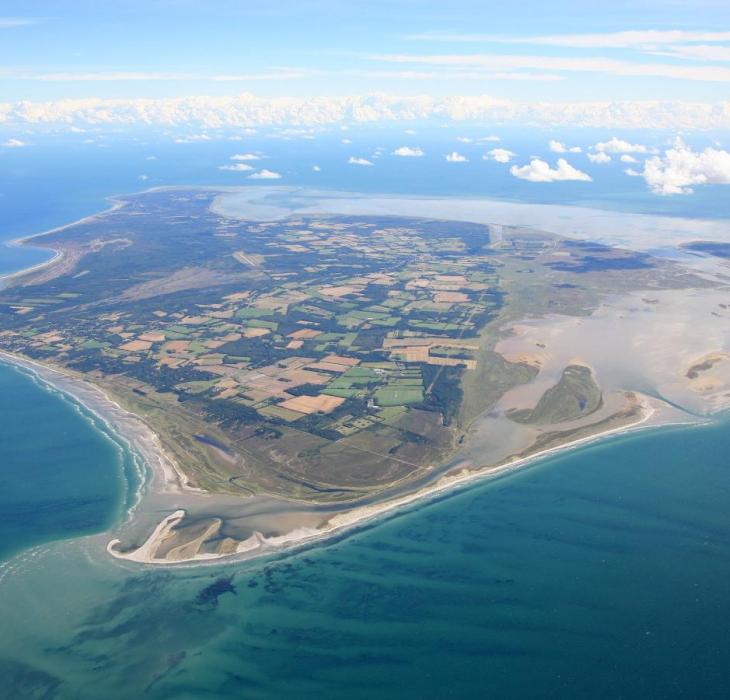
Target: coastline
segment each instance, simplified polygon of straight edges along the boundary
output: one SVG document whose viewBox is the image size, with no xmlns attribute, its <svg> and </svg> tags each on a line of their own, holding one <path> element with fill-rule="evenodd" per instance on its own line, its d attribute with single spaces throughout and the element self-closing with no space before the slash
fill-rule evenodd
<svg viewBox="0 0 730 700">
<path fill-rule="evenodd" d="M 157 435 L 141 417 L 128 411 L 100 388 L 91 382 L 64 370 L 0 350 L 0 361 L 25 371 L 42 383 L 60 392 L 98 418 L 127 448 L 141 457 L 150 472 L 147 479 L 142 475 L 135 503 L 130 512 L 136 508 L 146 489 L 153 486 L 165 493 L 203 492 L 188 484 L 185 476 L 175 461 L 166 452 Z"/>
<path fill-rule="evenodd" d="M 113 203 L 109 208 L 80 218 L 74 221 L 36 233 L 15 238 L 5 242 L 5 246 L 18 248 L 26 246 L 28 242 L 36 238 L 60 232 L 74 226 L 88 222 L 117 210 L 125 206 L 125 202 L 117 199 L 118 195 L 105 198 Z M 0 276 L 0 288 L 12 280 L 27 276 L 48 268 L 62 261 L 65 255 L 63 250 L 45 246 L 35 246 L 40 250 L 52 251 L 53 255 L 50 259 L 25 268 L 9 273 Z"/>
<path fill-rule="evenodd" d="M 672 423 L 655 419 L 660 402 L 640 395 L 640 411 L 636 420 L 541 449 L 522 457 L 514 456 L 496 464 L 453 469 L 428 485 L 401 496 L 364 506 L 343 506 L 317 527 L 300 527 L 279 535 L 267 537 L 258 532 L 239 542 L 234 551 L 219 554 L 197 553 L 186 559 L 174 560 L 156 557 L 155 553 L 174 528 L 185 519 L 186 511 L 181 508 L 163 518 L 141 546 L 128 552 L 117 551 L 118 538 L 108 541 L 106 551 L 116 558 L 146 564 L 169 566 L 216 560 L 234 561 L 262 556 L 298 547 L 331 537 L 419 502 L 426 501 L 476 481 L 496 478 L 525 468 L 542 459 L 613 436 Z M 128 523 L 139 504 L 149 492 L 180 494 L 189 493 L 214 499 L 216 494 L 191 486 L 179 465 L 166 451 L 159 437 L 141 416 L 124 408 L 92 380 L 69 371 L 0 350 L 0 360 L 22 368 L 44 383 L 58 390 L 99 418 L 129 449 L 141 456 L 146 468 L 133 505 L 127 512 Z M 59 232 L 76 225 L 91 221 L 125 206 L 126 202 L 109 196 L 112 206 L 103 211 L 83 217 L 74 222 L 10 241 L 8 245 L 23 245 L 35 238 Z M 0 283 L 16 278 L 21 278 L 60 262 L 64 256 L 64 250 L 56 250 L 53 258 L 37 265 L 0 277 Z M 173 187 L 154 187 L 147 191 L 185 188 Z"/>
<path fill-rule="evenodd" d="M 615 436 L 653 427 L 669 426 L 673 421 L 663 421 L 657 418 L 660 401 L 640 395 L 640 414 L 635 421 L 549 447 L 523 457 L 513 458 L 494 465 L 466 468 L 444 475 L 432 484 L 394 499 L 348 509 L 346 505 L 318 527 L 300 527 L 283 534 L 269 537 L 257 532 L 239 543 L 234 552 L 222 554 L 200 553 L 186 559 L 172 560 L 155 557 L 154 553 L 175 526 L 184 520 L 186 510 L 178 508 L 158 522 L 153 531 L 140 546 L 128 552 L 118 551 L 119 538 L 113 538 L 106 544 L 106 552 L 114 558 L 144 565 L 164 566 L 197 565 L 213 562 L 233 562 L 256 558 L 295 549 L 334 537 L 378 519 L 394 515 L 397 511 L 419 502 L 423 503 L 475 482 L 495 479 L 526 468 L 540 460 Z M 166 453 L 157 434 L 137 415 L 124 408 L 93 383 L 63 370 L 0 350 L 0 361 L 24 370 L 43 383 L 62 393 L 100 419 L 126 447 L 141 457 L 148 471 L 141 475 L 134 503 L 127 513 L 127 522 L 131 521 L 139 504 L 149 492 L 180 494 L 188 493 L 214 498 L 215 494 L 190 486 L 176 462 Z"/>
<path fill-rule="evenodd" d="M 175 525 L 183 521 L 186 514 L 182 508 L 165 517 L 140 547 L 127 553 L 116 549 L 119 539 L 109 541 L 105 550 L 113 557 L 146 565 L 167 566 L 192 565 L 214 561 L 232 562 L 246 560 L 294 549 L 321 541 L 367 524 L 376 519 L 393 515 L 399 510 L 419 502 L 425 502 L 478 481 L 495 479 L 526 468 L 543 459 L 600 441 L 607 437 L 622 435 L 653 427 L 662 427 L 673 424 L 673 421 L 659 421 L 655 419 L 659 409 L 660 401 L 640 396 L 640 415 L 635 421 L 549 447 L 526 456 L 512 459 L 490 466 L 475 467 L 444 475 L 434 483 L 398 498 L 337 512 L 320 527 L 300 527 L 282 535 L 267 537 L 259 532 L 240 542 L 234 552 L 223 554 L 202 553 L 186 559 L 174 560 L 156 557 L 155 552 L 167 539 Z"/>
</svg>

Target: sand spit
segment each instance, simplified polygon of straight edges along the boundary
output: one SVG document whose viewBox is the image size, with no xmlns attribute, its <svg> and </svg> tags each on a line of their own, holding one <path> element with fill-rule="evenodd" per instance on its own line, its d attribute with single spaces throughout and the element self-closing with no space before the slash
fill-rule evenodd
<svg viewBox="0 0 730 700">
<path fill-rule="evenodd" d="M 515 457 L 503 463 L 487 467 L 467 469 L 448 474 L 429 486 L 396 499 L 343 511 L 334 515 L 320 527 L 301 527 L 279 536 L 267 537 L 257 532 L 237 544 L 235 549 L 222 553 L 199 552 L 185 559 L 177 557 L 173 559 L 157 556 L 168 542 L 175 526 L 183 523 L 185 511 L 179 510 L 163 519 L 142 546 L 129 552 L 117 551 L 118 539 L 109 543 L 107 550 L 112 556 L 145 564 L 164 565 L 189 564 L 197 562 L 226 559 L 246 559 L 262 556 L 316 542 L 390 514 L 395 511 L 419 501 L 424 501 L 456 488 L 478 480 L 495 478 L 522 469 L 543 458 L 595 442 L 608 436 L 628 433 L 642 428 L 669 424 L 670 420 L 658 417 L 663 403 L 649 397 L 636 395 L 640 413 L 635 421 L 560 444 L 521 458 Z"/>
<path fill-rule="evenodd" d="M 103 211 L 89 215 L 75 221 L 34 234 L 10 240 L 4 245 L 12 247 L 20 247 L 27 246 L 30 241 L 40 237 L 60 232 L 75 226 L 93 221 L 103 216 L 113 212 L 125 206 L 125 202 L 109 198 L 114 203 L 109 208 Z M 22 269 L 15 272 L 0 276 L 0 288 L 4 287 L 13 280 L 27 277 L 45 269 L 51 268 L 63 262 L 66 257 L 66 251 L 59 249 L 52 248 L 45 246 L 36 246 L 40 249 L 52 251 L 54 254 L 52 258 L 27 268 Z"/>
<path fill-rule="evenodd" d="M 118 538 L 111 540 L 106 549 L 112 557 L 147 565 L 161 565 L 200 564 L 214 560 L 237 560 L 254 558 L 313 543 L 362 525 L 420 501 L 424 501 L 478 480 L 495 478 L 524 468 L 543 458 L 597 441 L 605 437 L 627 433 L 646 427 L 668 424 L 673 420 L 662 415 L 664 402 L 637 394 L 638 417 L 629 423 L 575 439 L 522 457 L 514 457 L 494 465 L 475 468 L 463 468 L 445 475 L 429 486 L 397 498 L 335 513 L 319 527 L 298 527 L 280 535 L 268 537 L 257 531 L 244 540 L 228 542 L 226 547 L 217 552 L 199 551 L 206 538 L 198 536 L 193 542 L 178 541 L 176 528 L 184 525 L 186 510 L 179 508 L 162 519 L 142 545 L 133 550 L 120 551 Z M 41 381 L 71 397 L 103 421 L 132 449 L 142 456 L 149 468 L 147 488 L 161 493 L 208 495 L 205 491 L 190 486 L 178 465 L 165 452 L 158 437 L 141 418 L 127 411 L 95 385 L 70 373 L 1 351 L 0 359 L 30 372 Z M 206 534 L 212 534 L 220 525 L 220 520 L 211 522 Z"/>
</svg>

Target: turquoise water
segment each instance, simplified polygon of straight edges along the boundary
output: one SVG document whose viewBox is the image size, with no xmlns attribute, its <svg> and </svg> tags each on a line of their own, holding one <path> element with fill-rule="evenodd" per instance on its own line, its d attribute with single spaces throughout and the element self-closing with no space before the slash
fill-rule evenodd
<svg viewBox="0 0 730 700">
<path fill-rule="evenodd" d="M 127 495 L 127 479 L 132 477 L 131 457 L 109 435 L 100 421 L 59 393 L 50 391 L 26 374 L 0 362 L 0 519 L 0 560 L 30 546 L 51 540 L 97 532 L 106 529 L 119 517 Z"/>
<path fill-rule="evenodd" d="M 2 583 L 0 660 L 7 697 L 148 698 L 589 698 L 725 698 L 730 684 L 730 651 L 725 640 L 730 608 L 726 585 L 730 577 L 730 424 L 725 420 L 706 427 L 661 429 L 618 438 L 551 459 L 499 481 L 485 483 L 412 510 L 331 543 L 276 560 L 173 570 L 129 568 L 104 558 L 96 539 L 50 546 L 42 556 L 23 556 Z"/>
</svg>

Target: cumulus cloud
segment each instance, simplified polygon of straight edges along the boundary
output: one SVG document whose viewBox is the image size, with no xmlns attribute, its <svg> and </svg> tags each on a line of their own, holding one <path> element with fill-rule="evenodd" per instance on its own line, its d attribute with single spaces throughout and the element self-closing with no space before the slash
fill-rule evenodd
<svg viewBox="0 0 730 700">
<path fill-rule="evenodd" d="M 279 179 L 282 177 L 280 173 L 266 169 L 263 169 L 259 171 L 248 176 L 248 178 L 253 179 Z"/>
<path fill-rule="evenodd" d="M 149 125 L 167 127 L 196 125 L 206 129 L 244 129 L 281 126 L 318 127 L 348 123 L 407 122 L 430 119 L 457 122 L 527 124 L 540 126 L 624 129 L 645 128 L 686 130 L 697 129 L 726 129 L 730 123 L 730 100 L 714 102 L 669 101 L 519 102 L 487 95 L 435 97 L 426 95 L 374 95 L 335 97 L 259 97 L 249 93 L 228 97 L 198 96 L 194 97 L 147 99 L 72 99 L 44 102 L 0 103 L 0 124 L 58 124 L 85 126 Z"/>
<path fill-rule="evenodd" d="M 551 168 L 549 164 L 540 158 L 533 158 L 528 165 L 519 167 L 514 164 L 510 170 L 511 174 L 517 178 L 527 180 L 531 182 L 541 183 L 563 181 L 592 181 L 592 179 L 588 174 L 577 169 L 572 166 L 563 158 L 558 159 L 556 168 Z"/>
<path fill-rule="evenodd" d="M 229 158 L 234 161 L 253 161 L 260 160 L 262 156 L 252 153 L 244 153 L 240 154 L 235 154 Z"/>
<path fill-rule="evenodd" d="M 694 185 L 713 184 L 730 185 L 730 152 L 709 147 L 700 152 L 695 152 L 679 138 L 673 147 L 665 151 L 664 156 L 654 156 L 645 161 L 642 175 L 652 192 L 659 195 L 692 194 Z"/>
<path fill-rule="evenodd" d="M 244 163 L 238 163 L 232 164 L 219 166 L 218 170 L 238 172 L 243 172 L 250 171 L 254 169 L 253 167 Z"/>
<path fill-rule="evenodd" d="M 459 163 L 468 162 L 468 158 L 457 152 L 453 151 L 445 156 L 447 162 L 455 163 Z"/>
<path fill-rule="evenodd" d="M 363 166 L 373 166 L 373 163 L 369 160 L 365 158 L 352 156 L 347 160 L 348 164 L 358 165 Z"/>
<path fill-rule="evenodd" d="M 14 138 L 10 138 L 0 144 L 3 148 L 18 148 L 26 146 L 26 142 L 19 139 Z"/>
<path fill-rule="evenodd" d="M 596 143 L 594 149 L 599 152 L 614 153 L 648 153 L 648 148 L 641 144 L 633 144 L 614 136 L 608 141 Z"/>
<path fill-rule="evenodd" d="M 414 147 L 402 146 L 392 151 L 392 155 L 396 156 L 407 157 L 421 157 L 425 155 L 424 151 L 418 147 Z"/>
<path fill-rule="evenodd" d="M 562 143 L 556 140 L 549 140 L 549 148 L 552 152 L 557 153 L 579 153 L 583 150 L 580 146 L 569 147 Z"/>
<path fill-rule="evenodd" d="M 628 163 L 635 164 L 639 162 L 636 158 L 628 154 L 624 154 L 620 156 L 620 161 L 624 163 Z"/>
<path fill-rule="evenodd" d="M 612 159 L 610 155 L 603 151 L 600 151 L 596 153 L 588 153 L 586 154 L 589 160 L 594 163 L 601 164 L 605 164 L 610 163 Z"/>
<path fill-rule="evenodd" d="M 488 155 L 482 157 L 486 160 L 490 158 L 497 162 L 502 163 L 508 163 L 516 154 L 508 149 L 500 148 L 494 148 L 488 152 Z"/>
</svg>

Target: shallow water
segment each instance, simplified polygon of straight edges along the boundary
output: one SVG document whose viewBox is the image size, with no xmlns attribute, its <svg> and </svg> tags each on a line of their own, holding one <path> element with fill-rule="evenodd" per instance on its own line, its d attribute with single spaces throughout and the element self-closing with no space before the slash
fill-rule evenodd
<svg viewBox="0 0 730 700">
<path fill-rule="evenodd" d="M 730 651 L 725 642 L 730 603 L 726 594 L 730 568 L 730 433 L 727 419 L 706 427 L 659 429 L 617 438 L 554 458 L 495 482 L 480 485 L 404 513 L 335 542 L 275 560 L 177 569 L 143 569 L 112 562 L 102 551 L 103 537 L 53 545 L 21 556 L 2 583 L 0 655 L 8 697 L 115 697 L 187 698 L 374 697 L 427 698 L 487 696 L 510 698 L 559 697 L 725 697 L 730 677 Z"/>
<path fill-rule="evenodd" d="M 130 466 L 130 457 L 106 430 L 100 421 L 61 394 L 41 385 L 28 375 L 0 362 L 0 528 L 0 560 L 27 547 L 47 541 L 106 530 L 119 516 L 128 491 L 125 472 Z"/>
</svg>

